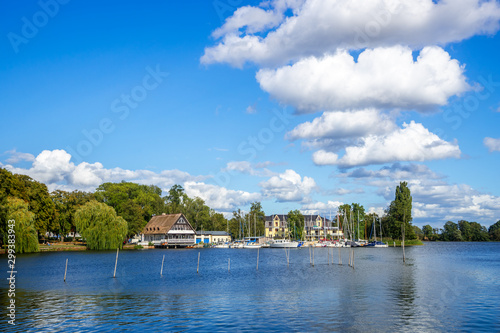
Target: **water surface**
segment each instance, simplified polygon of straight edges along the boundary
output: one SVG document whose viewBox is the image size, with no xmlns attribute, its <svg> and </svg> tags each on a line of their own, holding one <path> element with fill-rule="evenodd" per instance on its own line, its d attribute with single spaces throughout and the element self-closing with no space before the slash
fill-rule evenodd
<svg viewBox="0 0 500 333">
<path fill-rule="evenodd" d="M 113 275 L 116 251 L 54 252 L 18 256 L 16 288 L 16 327 L 8 326 L 6 315 L 0 322 L 0 331 L 71 332 L 152 331 L 352 331 L 384 332 L 389 331 L 417 332 L 430 331 L 500 331 L 500 243 L 426 243 L 426 246 L 406 248 L 407 262 L 403 265 L 401 248 L 369 248 L 355 249 L 355 268 L 347 267 L 349 249 L 341 249 L 343 265 L 339 265 L 339 249 L 315 248 L 313 267 L 310 262 L 309 248 L 291 249 L 288 267 L 284 249 L 260 249 L 257 271 L 257 249 L 205 249 L 120 251 L 115 279 Z M 8 305 L 5 281 L 0 296 L 2 304 Z M 63 282 L 65 259 L 69 260 L 67 280 Z M 163 254 L 165 256 L 163 277 L 160 273 Z M 7 265 L 7 256 L 0 256 L 1 260 Z M 200 256 L 199 274 L 197 268 L 198 252 Z"/>
</svg>

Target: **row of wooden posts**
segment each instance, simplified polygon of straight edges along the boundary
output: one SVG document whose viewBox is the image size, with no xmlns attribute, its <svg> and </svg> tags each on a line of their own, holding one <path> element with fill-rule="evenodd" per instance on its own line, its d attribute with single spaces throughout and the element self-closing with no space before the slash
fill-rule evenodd
<svg viewBox="0 0 500 333">
<path fill-rule="evenodd" d="M 354 268 L 354 250 L 350 248 L 349 255 L 349 266 Z M 309 247 L 310 260 L 310 264 L 314 267 L 314 247 Z M 289 267 L 290 253 L 290 248 L 284 248 L 286 257 L 287 267 Z M 116 272 L 119 253 L 119 249 L 117 249 L 113 277 L 114 279 L 116 276 Z M 161 266 L 160 275 L 163 276 L 163 271 L 165 255 L 163 255 Z M 66 259 L 66 262 L 64 276 L 64 283 L 66 280 L 68 263 L 68 259 Z M 256 271 L 259 267 L 259 259 L 260 249 L 257 249 L 257 258 Z M 341 250 L 339 246 L 339 260 L 338 264 L 342 266 L 342 261 Z M 198 253 L 197 269 L 197 273 L 199 273 L 200 256 L 201 252 Z M 330 248 L 328 248 L 328 263 L 330 266 Z M 230 258 L 228 258 L 228 272 L 230 272 Z M 332 251 L 332 265 L 333 263 L 333 249 Z"/>
</svg>

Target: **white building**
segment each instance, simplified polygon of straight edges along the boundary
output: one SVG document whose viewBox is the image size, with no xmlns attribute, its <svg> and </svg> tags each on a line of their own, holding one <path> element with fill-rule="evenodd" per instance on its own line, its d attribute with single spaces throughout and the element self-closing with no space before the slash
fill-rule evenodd
<svg viewBox="0 0 500 333">
<path fill-rule="evenodd" d="M 144 228 L 141 236 L 142 242 L 147 243 L 152 242 L 155 246 L 180 247 L 194 245 L 196 232 L 183 214 L 163 214 L 161 215 L 153 216 Z"/>
</svg>

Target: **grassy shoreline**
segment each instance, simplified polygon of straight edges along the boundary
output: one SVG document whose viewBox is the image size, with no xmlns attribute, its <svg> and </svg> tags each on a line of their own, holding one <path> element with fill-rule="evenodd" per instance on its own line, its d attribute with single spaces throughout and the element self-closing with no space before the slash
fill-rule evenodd
<svg viewBox="0 0 500 333">
<path fill-rule="evenodd" d="M 415 239 L 417 240 L 406 240 L 405 243 L 405 247 L 408 246 L 421 246 L 425 245 L 421 240 Z M 397 247 L 401 247 L 402 240 L 385 240 L 383 241 L 389 245 L 389 247 L 393 247 L 395 241 L 395 246 Z"/>
</svg>

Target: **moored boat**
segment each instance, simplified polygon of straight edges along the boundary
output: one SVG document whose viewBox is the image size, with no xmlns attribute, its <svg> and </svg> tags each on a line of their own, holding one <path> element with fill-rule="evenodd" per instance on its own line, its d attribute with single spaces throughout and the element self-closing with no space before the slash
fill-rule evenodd
<svg viewBox="0 0 500 333">
<path fill-rule="evenodd" d="M 273 248 L 295 248 L 299 246 L 299 242 L 286 240 L 287 239 L 277 239 L 270 243 L 270 247 Z"/>
</svg>

